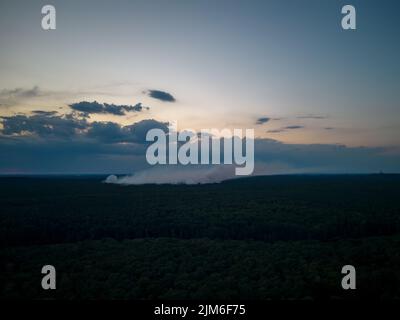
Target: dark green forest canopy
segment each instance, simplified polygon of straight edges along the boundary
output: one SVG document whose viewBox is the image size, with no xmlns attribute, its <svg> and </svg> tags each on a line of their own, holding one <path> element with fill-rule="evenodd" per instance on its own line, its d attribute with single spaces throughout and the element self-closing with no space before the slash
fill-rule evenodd
<svg viewBox="0 0 400 320">
<path fill-rule="evenodd" d="M 248 178 L 207 185 L 159 185 L 121 186 L 100 183 L 105 177 L 0 177 L 0 238 L 1 298 L 44 298 L 83 299 L 106 298 L 141 299 L 163 298 L 170 299 L 227 298 L 262 299 L 337 299 L 370 298 L 385 299 L 400 298 L 400 175 L 296 176 L 280 176 Z M 46 264 L 53 264 L 57 267 L 58 286 L 55 294 L 40 290 L 40 268 Z M 357 268 L 357 290 L 349 292 L 340 288 L 341 266 L 353 263 Z"/>
<path fill-rule="evenodd" d="M 96 240 L 64 244 L 14 248 L 0 251 L 0 261 L 8 261 L 1 268 L 0 280 L 3 285 L 0 291 L 0 298 L 55 299 L 387 299 L 400 298 L 400 236 L 392 236 L 359 240 L 343 240 L 331 242 L 307 241 L 292 241 L 269 243 L 257 241 L 217 240 L 204 239 L 184 240 L 167 238 L 126 240 L 118 241 L 112 239 Z M 57 289 L 51 292 L 42 290 L 40 286 L 42 266 L 51 262 L 57 269 Z M 357 266 L 357 290 L 344 291 L 340 285 L 342 277 L 341 268 L 345 263 Z"/>
<path fill-rule="evenodd" d="M 130 239 L 150 237 L 171 237 L 183 239 L 201 238 L 222 239 L 249 239 L 266 241 L 311 239 L 326 240 L 397 234 L 400 230 L 400 175 L 377 175 L 351 176 L 283 176 L 261 177 L 233 180 L 219 184 L 199 185 L 158 185 L 124 186 L 101 183 L 103 177 L 75 178 L 0 178 L 0 242 L 1 246 L 68 242 L 80 240 L 110 238 L 121 239 Z"/>
</svg>

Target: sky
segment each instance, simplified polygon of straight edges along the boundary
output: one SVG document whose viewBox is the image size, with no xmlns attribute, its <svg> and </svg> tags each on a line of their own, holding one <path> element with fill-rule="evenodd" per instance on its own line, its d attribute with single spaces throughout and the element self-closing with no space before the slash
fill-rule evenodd
<svg viewBox="0 0 400 320">
<path fill-rule="evenodd" d="M 256 156 L 264 173 L 321 172 L 370 172 L 383 171 L 400 172 L 399 152 L 400 140 L 400 25 L 398 21 L 400 6 L 397 1 L 276 0 L 272 1 L 217 0 L 69 1 L 0 1 L 0 173 L 125 173 L 144 168 L 142 130 L 177 120 L 179 128 L 254 128 L 256 135 Z M 57 29 L 44 31 L 41 27 L 41 7 L 50 3 L 56 7 Z M 341 29 L 341 7 L 346 4 L 355 5 L 357 16 L 357 30 Z"/>
</svg>

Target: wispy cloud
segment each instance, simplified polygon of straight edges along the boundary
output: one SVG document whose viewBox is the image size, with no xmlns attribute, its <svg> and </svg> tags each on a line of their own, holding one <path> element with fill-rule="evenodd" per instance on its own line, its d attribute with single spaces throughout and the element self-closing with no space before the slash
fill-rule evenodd
<svg viewBox="0 0 400 320">
<path fill-rule="evenodd" d="M 29 89 L 20 88 L 10 89 L 4 89 L 0 91 L 0 97 L 3 98 L 19 98 L 34 97 L 38 96 L 42 93 L 41 92 L 38 86 L 34 86 L 33 88 Z"/>
<path fill-rule="evenodd" d="M 284 127 L 284 129 L 288 129 L 291 130 L 296 129 L 300 129 L 304 128 L 304 126 L 298 125 L 292 125 Z"/>
<path fill-rule="evenodd" d="M 44 93 L 40 90 L 38 86 L 35 86 L 29 89 L 22 88 L 6 89 L 2 89 L 0 92 L 0 106 L 5 107 L 9 107 L 19 103 L 28 99 L 30 99 L 38 97 L 44 95 Z"/>
<path fill-rule="evenodd" d="M 290 130 L 294 130 L 306 128 L 304 126 L 300 125 L 290 125 L 281 128 L 268 130 L 267 132 L 270 133 L 279 133 L 284 132 Z"/>
<path fill-rule="evenodd" d="M 302 116 L 297 116 L 298 119 L 312 119 L 319 120 L 328 118 L 326 116 L 318 115 L 304 115 Z"/>
</svg>

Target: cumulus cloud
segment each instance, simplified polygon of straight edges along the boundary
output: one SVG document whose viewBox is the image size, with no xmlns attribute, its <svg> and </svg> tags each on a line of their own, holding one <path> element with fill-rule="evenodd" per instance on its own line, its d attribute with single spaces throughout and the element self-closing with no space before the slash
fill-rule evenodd
<svg viewBox="0 0 400 320">
<path fill-rule="evenodd" d="M 153 119 L 146 119 L 126 126 L 122 126 L 117 123 L 111 122 L 88 122 L 87 119 L 76 114 L 72 113 L 64 115 L 57 115 L 57 112 L 36 111 L 30 116 L 18 114 L 19 115 L 0 117 L 3 127 L 0 131 L 2 135 L 9 136 L 28 135 L 43 138 L 59 138 L 68 139 L 75 138 L 96 140 L 105 143 L 146 143 L 145 139 L 147 131 L 154 128 L 160 129 L 164 131 L 168 131 L 168 123 L 159 122 Z"/>
<path fill-rule="evenodd" d="M 51 113 L 36 112 L 30 116 L 21 114 L 0 118 L 2 125 L 0 129 L 0 153 L 5 156 L 0 157 L 0 173 L 104 173 L 127 173 L 147 167 L 145 156 L 147 144 L 145 138 L 147 131 L 153 128 L 157 128 L 167 131 L 167 124 L 151 119 L 144 120 L 125 126 L 110 122 L 88 122 L 86 118 L 79 117 L 75 114 L 58 115 Z"/>
<path fill-rule="evenodd" d="M 158 90 L 148 90 L 147 94 L 151 97 L 158 100 L 166 102 L 174 102 L 176 101 L 175 97 L 171 94 L 167 92 Z"/>
<path fill-rule="evenodd" d="M 127 133 L 119 124 L 112 122 L 93 122 L 87 132 L 87 137 L 94 138 L 101 141 L 110 142 L 119 142 L 126 141 L 128 137 Z"/>
<path fill-rule="evenodd" d="M 139 112 L 145 109 L 148 110 L 148 107 L 144 107 L 140 102 L 135 105 L 119 105 L 103 103 L 99 103 L 96 101 L 91 102 L 85 101 L 80 101 L 82 102 L 73 103 L 68 106 L 73 110 L 89 115 L 90 114 L 109 114 L 121 116 L 126 114 L 126 112 Z"/>
<path fill-rule="evenodd" d="M 89 173 L 126 174 L 134 172 L 134 175 L 120 178 L 110 178 L 108 182 L 124 184 L 159 183 L 205 183 L 218 182 L 236 177 L 234 173 L 234 166 L 195 166 L 189 165 L 159 166 L 151 167 L 147 164 L 145 156 L 149 143 L 144 140 L 149 129 L 157 128 L 167 131 L 169 124 L 152 119 L 147 119 L 125 126 L 112 122 L 90 122 L 85 118 L 73 113 L 64 115 L 37 110 L 30 115 L 18 115 L 1 117 L 0 138 L 0 173 L 18 172 L 39 173 Z M 342 145 L 326 144 L 289 144 L 270 139 L 257 138 L 255 142 L 255 174 L 312 173 L 349 173 L 400 172 L 400 151 L 394 148 L 348 147 Z"/>
<path fill-rule="evenodd" d="M 168 129 L 168 124 L 164 123 L 151 119 L 147 119 L 138 122 L 131 125 L 125 126 L 120 126 L 119 124 L 111 122 L 93 122 L 87 132 L 87 137 L 95 138 L 102 141 L 107 142 L 125 142 L 146 143 L 146 135 L 149 130 L 157 128 L 162 130 L 167 133 Z"/>
<path fill-rule="evenodd" d="M 61 116 L 57 116 L 52 113 L 49 114 L 45 113 L 36 113 L 31 116 L 23 115 L 5 116 L 1 117 L 3 126 L 1 133 L 4 135 L 20 135 L 29 134 L 36 135 L 40 137 L 59 137 L 68 138 L 77 134 L 79 130 L 83 130 L 87 128 L 88 124 L 85 120 L 72 117 Z"/>
</svg>

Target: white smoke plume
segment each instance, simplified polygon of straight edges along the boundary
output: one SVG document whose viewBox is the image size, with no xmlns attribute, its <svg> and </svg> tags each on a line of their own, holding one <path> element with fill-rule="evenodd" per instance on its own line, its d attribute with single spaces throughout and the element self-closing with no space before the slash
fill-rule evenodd
<svg viewBox="0 0 400 320">
<path fill-rule="evenodd" d="M 108 176 L 104 182 L 107 183 L 126 185 L 157 184 L 198 184 L 219 183 L 223 181 L 235 178 L 235 166 L 229 165 L 220 165 L 216 166 L 196 166 L 198 167 L 168 166 L 156 167 L 144 170 L 128 176 L 120 177 L 113 175 Z"/>
</svg>

